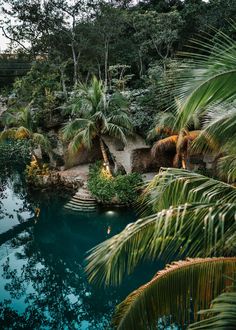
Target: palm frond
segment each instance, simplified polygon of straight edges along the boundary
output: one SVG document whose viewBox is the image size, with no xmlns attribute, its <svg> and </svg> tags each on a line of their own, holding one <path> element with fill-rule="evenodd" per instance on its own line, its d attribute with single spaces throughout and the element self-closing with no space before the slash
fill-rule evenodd
<svg viewBox="0 0 236 330">
<path fill-rule="evenodd" d="M 195 142 L 193 146 L 194 150 L 200 152 L 213 151 L 218 153 L 228 151 L 224 149 L 226 145 L 227 149 L 232 149 L 229 146 L 230 140 L 233 147 L 236 136 L 236 117 L 235 104 L 231 104 L 220 106 L 220 105 L 212 107 L 208 109 L 207 114 L 204 120 L 204 124 L 203 128 L 202 133 L 199 137 Z M 207 141 L 207 144 L 204 142 Z"/>
<path fill-rule="evenodd" d="M 66 140 L 70 140 L 71 139 L 82 129 L 84 129 L 89 122 L 89 120 L 87 119 L 82 118 L 78 118 L 72 121 L 67 123 L 62 130 L 63 134 L 63 138 Z"/>
<path fill-rule="evenodd" d="M 227 255 L 231 255 L 236 252 L 235 232 L 236 228 L 235 218 L 236 210 L 236 188 L 228 184 L 208 178 L 199 174 L 177 169 L 169 169 L 162 172 L 154 178 L 153 182 L 147 187 L 155 213 L 127 226 L 121 233 L 102 243 L 93 249 L 87 259 L 88 263 L 86 270 L 91 281 L 108 284 L 115 284 L 120 283 L 125 273 L 130 274 L 139 262 L 145 259 L 163 257 L 167 259 L 178 255 L 182 256 L 187 255 L 192 257 L 199 256 L 217 256 L 223 252 Z"/>
<path fill-rule="evenodd" d="M 230 291 L 223 293 L 216 298 L 212 301 L 211 308 L 206 310 L 201 311 L 199 314 L 207 318 L 205 319 L 190 325 L 188 329 L 201 329 L 210 330 L 235 329 L 236 321 L 236 295 L 235 288 L 232 288 L 233 291 Z"/>
<path fill-rule="evenodd" d="M 174 130 L 176 119 L 176 115 L 175 113 L 167 112 L 159 112 L 155 118 L 155 127 L 151 130 L 149 131 L 148 138 L 149 139 L 155 138 L 158 135 L 163 134 L 170 135 L 174 135 L 178 133 Z"/>
<path fill-rule="evenodd" d="M 177 206 L 186 203 L 214 203 L 220 201 L 226 204 L 236 202 L 236 188 L 231 185 L 218 180 L 213 179 L 200 174 L 181 169 L 169 168 L 170 169 L 161 168 L 159 172 L 147 186 L 145 192 L 145 193 L 149 195 L 149 203 L 155 211 L 159 211 L 163 209 L 167 209 L 171 206 Z"/>
<path fill-rule="evenodd" d="M 128 225 L 121 233 L 102 243 L 90 251 L 90 254 L 87 259 L 88 263 L 86 269 L 89 278 L 92 282 L 116 285 L 121 283 L 123 276 L 132 272 L 139 262 L 145 259 L 151 259 L 164 258 L 164 260 L 169 260 L 175 256 L 186 256 L 195 257 L 216 256 L 225 253 L 225 255 L 234 255 L 236 251 L 235 233 L 236 227 L 235 221 L 236 207 L 235 203 L 223 205 L 211 203 L 197 203 L 181 205 L 164 210 L 150 216 L 141 219 L 134 223 Z"/>
<path fill-rule="evenodd" d="M 119 126 L 127 129 L 131 131 L 132 133 L 132 124 L 127 114 L 123 112 L 120 111 L 120 112 L 116 114 L 112 114 L 112 115 L 108 117 L 108 122 L 112 123 Z"/>
<path fill-rule="evenodd" d="M 49 140 L 46 135 L 39 133 L 32 133 L 32 141 L 35 146 L 39 145 L 46 151 L 50 151 L 52 147 L 51 148 L 51 144 Z"/>
<path fill-rule="evenodd" d="M 83 145 L 84 131 L 85 130 L 82 130 L 78 132 L 73 138 L 69 144 L 68 148 L 70 155 L 75 155 L 80 149 Z"/>
<path fill-rule="evenodd" d="M 192 44 L 202 52 L 190 54 L 189 53 L 183 54 L 193 58 L 192 62 L 186 64 L 178 80 L 177 85 L 178 85 L 177 92 L 182 104 L 178 120 L 181 127 L 186 127 L 191 118 L 194 113 L 204 113 L 209 105 L 230 101 L 235 97 L 236 91 L 236 44 L 234 40 L 221 33 L 214 39 L 214 48 L 209 38 L 205 38 L 205 40 L 194 41 Z"/>
<path fill-rule="evenodd" d="M 83 136 L 82 141 L 83 145 L 89 149 L 91 149 L 93 141 L 93 140 L 96 136 L 96 128 L 93 122 L 91 121 L 86 127 L 83 131 Z"/>
<path fill-rule="evenodd" d="M 120 127 L 121 126 L 116 125 L 112 123 L 108 122 L 107 125 L 107 126 L 103 133 L 113 137 L 117 138 L 125 144 L 127 143 L 126 136 L 127 134 L 124 133 L 125 129 Z M 128 133 L 127 131 L 126 133 Z"/>
<path fill-rule="evenodd" d="M 113 320 L 113 324 L 118 330 L 127 329 L 133 330 L 144 329 L 156 329 L 158 318 L 165 316 L 170 316 L 172 323 L 176 322 L 183 325 L 190 322 L 191 318 L 197 319 L 197 314 L 198 308 L 206 308 L 212 299 L 231 283 L 230 279 L 223 277 L 223 275 L 232 276 L 236 269 L 236 257 L 232 258 L 208 258 L 204 259 L 200 258 L 175 262 L 160 271 L 153 277 L 151 281 L 145 284 L 133 292 L 117 307 Z"/>
<path fill-rule="evenodd" d="M 154 157 L 158 155 L 158 153 L 161 153 L 169 151 L 176 151 L 176 144 L 178 139 L 178 135 L 173 135 L 168 137 L 167 137 L 156 142 L 153 146 L 151 152 L 153 156 Z"/>
<path fill-rule="evenodd" d="M 178 136 L 178 139 L 176 144 L 176 148 L 177 152 L 181 152 L 189 150 L 188 149 L 188 145 L 196 139 L 201 133 L 201 131 L 200 130 L 190 131 L 184 129 L 182 130 L 181 130 Z"/>
<path fill-rule="evenodd" d="M 234 183 L 236 180 L 236 153 L 235 151 L 232 155 L 228 155 L 220 158 L 218 161 L 217 167 L 219 175 L 223 178 L 224 178 L 229 182 L 230 182 Z"/>
</svg>

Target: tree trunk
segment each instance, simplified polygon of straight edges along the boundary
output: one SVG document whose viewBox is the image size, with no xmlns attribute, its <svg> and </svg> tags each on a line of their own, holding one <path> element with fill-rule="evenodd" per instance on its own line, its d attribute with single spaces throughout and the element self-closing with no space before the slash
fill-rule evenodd
<svg viewBox="0 0 236 330">
<path fill-rule="evenodd" d="M 66 99 L 66 101 L 68 97 L 66 96 L 68 96 L 67 91 L 65 80 L 65 75 L 64 70 L 63 68 L 59 68 L 60 72 L 60 76 L 62 88 L 63 94 L 65 95 Z"/>
<path fill-rule="evenodd" d="M 99 141 L 102 154 L 104 162 L 104 166 L 105 166 L 106 170 L 110 176 L 111 174 L 112 176 L 109 163 L 109 161 L 105 147 L 104 143 L 101 137 L 99 140 Z"/>
<path fill-rule="evenodd" d="M 73 60 L 74 71 L 74 75 L 73 80 L 74 80 L 74 84 L 76 87 L 78 80 L 78 71 L 77 73 L 78 63 L 75 49 L 74 42 L 72 41 L 71 45 Z"/>
<path fill-rule="evenodd" d="M 104 76 L 105 76 L 104 82 L 105 88 L 107 88 L 108 78 L 108 65 L 109 49 L 109 42 L 107 39 L 105 42 L 105 61 L 104 66 L 105 66 L 104 70 L 105 70 Z"/>
</svg>

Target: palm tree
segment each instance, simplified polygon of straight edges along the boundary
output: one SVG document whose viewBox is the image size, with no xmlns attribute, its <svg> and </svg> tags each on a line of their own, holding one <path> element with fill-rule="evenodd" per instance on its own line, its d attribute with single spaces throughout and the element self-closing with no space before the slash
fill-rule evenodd
<svg viewBox="0 0 236 330">
<path fill-rule="evenodd" d="M 5 126 L 4 130 L 0 134 L 0 140 L 15 139 L 26 139 L 30 141 L 31 153 L 37 161 L 37 157 L 34 152 L 34 149 L 39 146 L 43 148 L 46 152 L 50 152 L 51 148 L 50 143 L 45 134 L 37 132 L 34 126 L 34 122 L 31 113 L 29 106 L 12 113 L 10 111 L 5 119 Z M 14 127 L 8 127 L 12 125 Z"/>
<path fill-rule="evenodd" d="M 127 107 L 127 103 L 120 93 L 116 93 L 110 96 L 107 95 L 103 83 L 94 77 L 89 86 L 79 84 L 79 96 L 76 103 L 73 106 L 72 116 L 75 118 L 67 123 L 63 130 L 64 138 L 70 141 L 69 149 L 74 152 L 77 152 L 81 146 L 84 146 L 90 150 L 95 139 L 99 141 L 101 151 L 108 174 L 111 174 L 108 157 L 104 140 L 104 136 L 108 135 L 120 139 L 125 145 L 126 141 L 126 138 L 132 131 L 131 123 L 125 110 Z"/>
<path fill-rule="evenodd" d="M 156 328 L 158 318 L 166 315 L 171 317 L 178 322 L 186 325 L 190 320 L 190 314 L 196 321 L 198 306 L 206 308 L 212 298 L 219 294 L 221 289 L 214 286 L 220 284 L 225 287 L 223 274 L 227 274 L 227 279 L 235 273 L 236 269 L 235 261 L 236 251 L 236 189 L 234 185 L 181 169 L 167 169 L 163 168 L 146 188 L 146 192 L 148 196 L 148 205 L 152 210 L 151 214 L 129 225 L 119 234 L 102 243 L 93 249 L 88 257 L 87 271 L 90 281 L 108 284 L 119 284 L 126 273 L 130 274 L 138 263 L 145 259 L 154 260 L 158 258 L 163 258 L 168 261 L 174 258 L 180 259 L 190 257 L 190 260 L 178 262 L 157 274 L 152 280 L 132 293 L 119 305 L 114 318 L 114 325 L 119 329 L 149 329 Z M 236 154 L 235 149 L 236 119 L 233 101 L 236 94 L 236 43 L 220 32 L 216 43 L 213 48 L 209 40 L 200 44 L 210 56 L 194 54 L 195 63 L 180 80 L 179 92 L 181 97 L 182 107 L 178 115 L 176 127 L 187 127 L 193 114 L 202 114 L 207 118 L 202 132 L 196 140 L 196 148 L 203 149 L 202 136 L 207 136 L 213 146 L 220 145 L 221 150 L 225 152 L 221 162 L 221 168 L 229 169 L 229 163 L 235 164 Z M 215 117 L 212 111 L 220 106 L 225 111 Z M 234 318 L 228 318 L 228 324 L 232 329 L 235 325 Z M 235 178 L 235 169 L 226 174 Z M 225 315 L 219 312 L 217 318 Z M 229 262 L 228 267 L 224 264 Z"/>
<path fill-rule="evenodd" d="M 200 135 L 201 131 L 199 130 L 189 131 L 186 129 L 181 129 L 179 133 L 167 137 L 159 140 L 153 144 L 151 151 L 153 157 L 155 157 L 159 154 L 165 152 L 169 152 L 172 150 L 176 151 L 175 152 L 175 156 L 173 162 L 173 166 L 176 167 L 180 167 L 180 163 L 183 169 L 189 168 L 188 167 L 189 159 L 191 151 L 191 143 Z"/>
<path fill-rule="evenodd" d="M 176 125 L 176 118 L 181 110 L 180 106 L 180 102 L 176 100 L 176 109 L 171 112 L 161 112 L 156 116 L 155 123 L 155 127 L 149 131 L 148 139 L 152 139 L 158 136 L 167 135 L 167 137 L 162 138 L 156 141 L 153 145 L 151 151 L 153 157 L 157 157 L 160 153 L 175 151 L 175 156 L 173 162 L 173 167 L 181 167 L 185 169 L 188 167 L 189 159 L 191 151 L 191 146 L 193 141 L 199 136 L 201 131 L 196 129 L 200 127 L 200 119 L 196 116 L 193 115 L 191 121 L 191 127 L 195 127 L 195 130 L 189 130 L 187 124 L 186 127 L 181 127 Z"/>
</svg>

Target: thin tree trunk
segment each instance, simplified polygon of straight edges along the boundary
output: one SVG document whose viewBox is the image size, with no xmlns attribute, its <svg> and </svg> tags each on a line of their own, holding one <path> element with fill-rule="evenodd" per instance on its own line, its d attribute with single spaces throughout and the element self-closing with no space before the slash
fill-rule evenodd
<svg viewBox="0 0 236 330">
<path fill-rule="evenodd" d="M 103 138 L 99 138 L 99 141 L 102 154 L 106 169 L 109 175 L 113 175 L 111 173 L 109 162 L 109 161 L 105 147 L 104 143 L 102 139 Z"/>
<path fill-rule="evenodd" d="M 186 157 L 185 153 L 182 153 L 181 156 L 181 164 L 183 169 L 187 169 L 186 159 L 185 155 Z"/>
<path fill-rule="evenodd" d="M 68 97 L 67 90 L 65 80 L 65 78 L 64 69 L 60 68 L 59 71 L 60 69 L 61 80 L 62 90 L 64 95 L 65 95 L 67 101 L 67 95 Z"/>
<path fill-rule="evenodd" d="M 77 58 L 74 45 L 74 43 L 72 40 L 71 46 L 73 59 L 74 73 L 74 84 L 76 87 L 78 80 L 78 74 L 77 70 L 78 64 Z"/>
<path fill-rule="evenodd" d="M 139 70 L 139 77 L 142 78 L 143 74 L 143 64 L 142 57 L 140 49 L 138 53 L 139 55 L 139 61 L 140 65 Z"/>
<path fill-rule="evenodd" d="M 109 41 L 106 40 L 105 43 L 105 64 L 104 62 L 105 69 L 104 67 L 105 73 L 105 78 L 104 80 L 105 88 L 107 88 L 108 78 L 108 64 L 109 48 Z"/>
</svg>

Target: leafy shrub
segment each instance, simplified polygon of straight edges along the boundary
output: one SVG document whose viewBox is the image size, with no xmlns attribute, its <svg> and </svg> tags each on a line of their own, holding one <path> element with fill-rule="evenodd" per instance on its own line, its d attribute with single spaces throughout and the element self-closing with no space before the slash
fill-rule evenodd
<svg viewBox="0 0 236 330">
<path fill-rule="evenodd" d="M 44 166 L 40 167 L 36 160 L 32 160 L 30 164 L 31 165 L 27 165 L 25 172 L 27 182 L 32 184 L 34 185 L 41 184 L 41 180 L 42 181 L 40 177 L 45 175 L 49 175 L 49 169 L 47 164 L 43 164 L 43 165 Z"/>
<path fill-rule="evenodd" d="M 31 156 L 30 151 L 30 145 L 28 140 L 22 140 L 18 139 L 20 140 L 10 140 L 6 142 L 0 142 L 0 161 L 6 163 L 8 162 L 16 164 L 27 164 L 30 160 Z"/>
<path fill-rule="evenodd" d="M 123 204 L 128 205 L 133 203 L 137 200 L 138 194 L 138 188 L 142 182 L 142 176 L 138 173 L 133 173 L 126 175 L 118 175 L 113 177 L 109 177 L 103 168 L 101 162 L 97 162 L 96 164 L 91 165 L 89 174 L 88 187 L 93 196 L 102 202 L 107 204 L 112 203 Z"/>
</svg>

